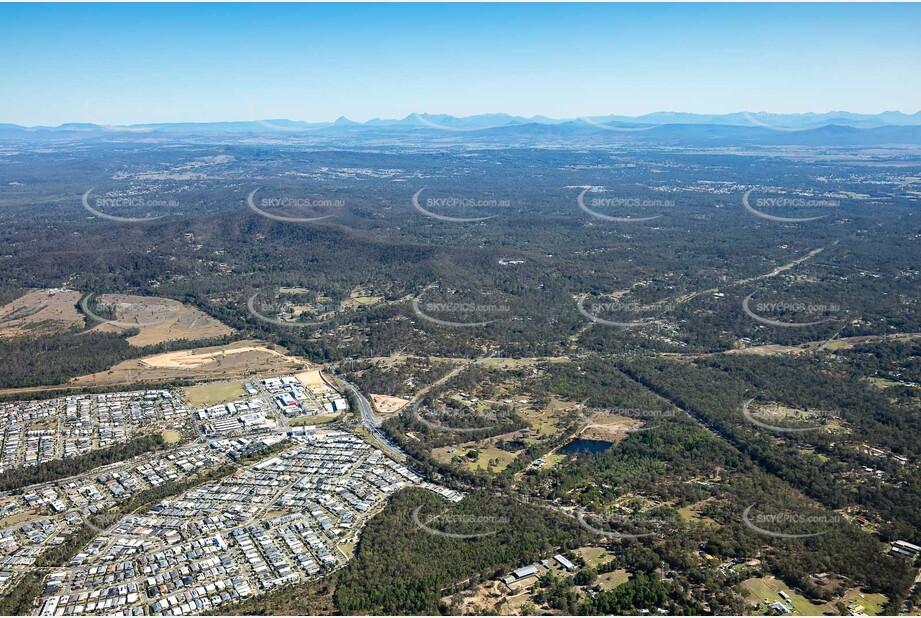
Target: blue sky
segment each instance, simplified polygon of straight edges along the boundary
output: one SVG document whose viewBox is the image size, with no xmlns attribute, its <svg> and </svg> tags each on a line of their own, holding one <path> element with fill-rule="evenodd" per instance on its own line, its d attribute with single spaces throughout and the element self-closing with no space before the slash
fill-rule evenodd
<svg viewBox="0 0 921 618">
<path fill-rule="evenodd" d="M 863 4 L 736 5 L 462 4 L 307 4 L 1 5 L 0 10 L 0 121 L 28 125 L 86 121 L 104 124 L 280 118 L 325 121 L 344 115 L 355 120 L 402 117 L 414 111 L 460 115 L 497 112 L 560 117 L 676 111 L 719 113 L 738 111 L 800 112 L 842 110 L 871 113 L 894 109 L 912 113 L 921 109 L 921 5 Z"/>
</svg>

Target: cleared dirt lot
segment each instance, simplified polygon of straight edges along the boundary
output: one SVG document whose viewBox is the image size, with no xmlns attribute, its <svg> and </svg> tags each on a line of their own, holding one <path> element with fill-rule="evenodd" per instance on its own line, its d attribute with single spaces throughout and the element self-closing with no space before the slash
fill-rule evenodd
<svg viewBox="0 0 921 618">
<path fill-rule="evenodd" d="M 144 357 L 127 363 L 136 362 L 141 368 L 175 370 L 197 370 L 208 371 L 213 370 L 215 365 L 226 367 L 231 370 L 238 367 L 253 367 L 256 371 L 260 365 L 268 362 L 289 360 L 297 362 L 297 359 L 257 341 L 242 341 L 224 346 L 217 346 L 170 352 Z"/>
<path fill-rule="evenodd" d="M 794 346 L 788 346 L 772 344 L 729 350 L 725 354 L 752 354 L 770 356 L 781 354 L 799 354 L 814 351 L 822 347 L 827 350 L 832 351 L 848 349 L 860 344 L 877 342 L 885 340 L 890 341 L 911 341 L 921 338 L 921 333 L 894 333 L 884 336 L 871 335 L 839 338 L 829 341 L 820 341 L 810 342 Z"/>
<path fill-rule="evenodd" d="M 182 439 L 182 435 L 179 431 L 173 430 L 164 430 L 161 434 L 164 440 L 168 444 L 174 444 L 180 442 Z"/>
<path fill-rule="evenodd" d="M 400 397 L 396 397 L 385 395 L 371 394 L 370 397 L 374 406 L 381 416 L 386 417 L 396 414 L 406 406 L 410 402 Z"/>
<path fill-rule="evenodd" d="M 498 580 L 490 580 L 481 584 L 472 590 L 468 590 L 461 593 L 460 609 L 462 615 L 482 615 L 488 613 L 492 613 L 501 615 L 516 616 L 532 614 L 553 614 L 552 610 L 548 606 L 535 603 L 530 589 L 519 591 L 513 591 Z M 453 601 L 452 597 L 445 597 L 441 600 L 447 604 Z"/>
<path fill-rule="evenodd" d="M 318 387 L 322 387 L 325 383 L 321 374 L 321 370 L 318 368 L 296 374 L 295 376 L 304 386 L 309 388 Z"/>
<path fill-rule="evenodd" d="M 81 296 L 80 292 L 73 290 L 34 290 L 6 305 L 0 308 L 0 337 L 13 337 L 25 335 L 39 336 L 45 334 L 64 331 L 73 328 L 84 328 L 84 319 L 76 307 Z"/>
<path fill-rule="evenodd" d="M 99 297 L 99 304 L 114 308 L 115 319 L 121 322 L 138 326 L 140 334 L 127 338 L 129 344 L 140 347 L 169 341 L 184 340 L 196 341 L 216 338 L 231 334 L 234 330 L 197 309 L 171 299 L 117 294 L 106 294 Z M 93 330 L 108 332 L 124 331 L 124 327 L 111 324 L 101 324 Z"/>
<path fill-rule="evenodd" d="M 88 323 L 95 332 L 122 332 L 130 325 L 141 330 L 138 334 L 126 339 L 130 345 L 141 347 L 171 341 L 184 340 L 195 341 L 212 339 L 232 334 L 235 330 L 197 309 L 171 299 L 117 294 L 105 294 L 98 298 L 99 304 L 114 309 L 114 319 L 125 325 L 101 324 L 84 317 L 77 307 L 82 295 L 81 291 L 73 290 L 51 289 L 47 290 L 34 290 L 0 308 L 0 337 L 40 336 L 72 329 L 83 329 Z"/>
</svg>

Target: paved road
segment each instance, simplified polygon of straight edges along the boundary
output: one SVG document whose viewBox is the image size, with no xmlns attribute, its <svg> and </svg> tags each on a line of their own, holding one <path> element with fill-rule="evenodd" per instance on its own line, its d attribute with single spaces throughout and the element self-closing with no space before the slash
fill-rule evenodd
<svg viewBox="0 0 921 618">
<path fill-rule="evenodd" d="M 910 613 L 914 604 L 912 601 L 914 596 L 918 591 L 919 585 L 921 585 L 921 571 L 919 571 L 915 578 L 913 585 L 908 594 L 900 609 L 899 615 L 911 615 Z"/>
<path fill-rule="evenodd" d="M 406 453 L 399 448 L 381 428 L 382 421 L 374 415 L 372 406 L 365 396 L 353 385 L 348 382 L 339 374 L 335 374 L 337 379 L 354 395 L 359 405 L 362 423 L 369 432 L 387 453 L 402 460 L 407 457 Z"/>
<path fill-rule="evenodd" d="M 334 366 L 328 365 L 328 371 L 334 376 L 349 390 L 353 393 L 359 404 L 362 423 L 373 437 L 381 444 L 383 450 L 394 457 L 403 458 L 407 457 L 406 453 L 390 439 L 388 435 L 381 428 L 382 420 L 374 415 L 373 408 L 365 396 L 353 385 L 346 381 L 340 373 L 336 372 Z M 414 413 L 426 392 L 439 385 L 449 380 L 468 367 L 496 355 L 499 351 L 494 351 L 483 356 L 460 365 L 443 377 L 419 392 L 411 401 L 405 412 Z"/>
</svg>

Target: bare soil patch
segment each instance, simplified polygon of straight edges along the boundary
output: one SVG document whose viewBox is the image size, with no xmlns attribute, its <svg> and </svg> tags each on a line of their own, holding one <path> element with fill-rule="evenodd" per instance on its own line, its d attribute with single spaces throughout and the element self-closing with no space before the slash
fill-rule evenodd
<svg viewBox="0 0 921 618">
<path fill-rule="evenodd" d="M 325 385 L 323 377 L 319 368 L 299 373 L 294 376 L 296 378 L 307 388 L 321 387 Z"/>
<path fill-rule="evenodd" d="M 65 331 L 73 328 L 82 329 L 85 324 L 84 319 L 76 307 L 81 296 L 80 292 L 73 290 L 49 289 L 51 290 L 34 290 L 6 305 L 0 308 L 0 337 L 14 337 L 26 335 L 37 336 Z"/>
<path fill-rule="evenodd" d="M 178 431 L 174 430 L 164 430 L 161 434 L 164 441 L 168 444 L 174 444 L 180 442 L 182 438 L 182 434 Z"/>
<path fill-rule="evenodd" d="M 401 411 L 410 402 L 400 397 L 395 397 L 386 395 L 372 394 L 370 396 L 373 404 L 380 416 L 384 417 L 393 416 Z"/>
<path fill-rule="evenodd" d="M 308 363 L 277 349 L 270 348 L 266 343 L 254 340 L 246 340 L 222 346 L 216 346 L 158 354 L 122 362 L 107 371 L 76 378 L 73 382 L 81 385 L 94 382 L 107 383 L 112 380 L 161 380 L 175 378 L 184 378 L 208 380 L 242 378 L 256 374 L 273 374 L 291 372 L 305 368 Z"/>
<path fill-rule="evenodd" d="M 171 299 L 117 294 L 106 294 L 99 297 L 99 304 L 114 307 L 116 321 L 132 324 L 138 324 L 139 334 L 128 338 L 129 344 L 140 347 L 178 340 L 188 340 L 192 341 L 212 339 L 232 334 L 234 330 L 196 308 Z M 110 324 L 102 324 L 93 329 L 106 332 L 121 331 L 123 327 Z"/>
</svg>

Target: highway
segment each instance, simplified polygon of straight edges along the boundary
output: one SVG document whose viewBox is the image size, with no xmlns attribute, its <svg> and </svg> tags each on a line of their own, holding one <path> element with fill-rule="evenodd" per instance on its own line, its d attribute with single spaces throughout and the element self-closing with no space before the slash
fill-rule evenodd
<svg viewBox="0 0 921 618">
<path fill-rule="evenodd" d="M 402 460 L 407 457 L 406 453 L 395 444 L 392 441 L 381 428 L 381 420 L 374 415 L 372 406 L 365 396 L 353 385 L 345 380 L 340 374 L 334 373 L 336 377 L 355 397 L 359 405 L 362 424 L 388 454 Z"/>
<path fill-rule="evenodd" d="M 343 378 L 332 365 L 328 365 L 327 369 L 330 374 L 335 376 L 342 384 L 354 394 L 359 404 L 362 423 L 373 437 L 379 442 L 383 450 L 392 456 L 402 459 L 407 457 L 406 453 L 390 439 L 381 428 L 382 421 L 374 415 L 373 409 L 370 403 L 358 389 Z M 449 380 L 471 365 L 493 357 L 499 352 L 496 350 L 479 358 L 460 365 L 437 381 L 417 393 L 404 412 L 414 413 L 425 394 L 433 388 Z"/>
</svg>

